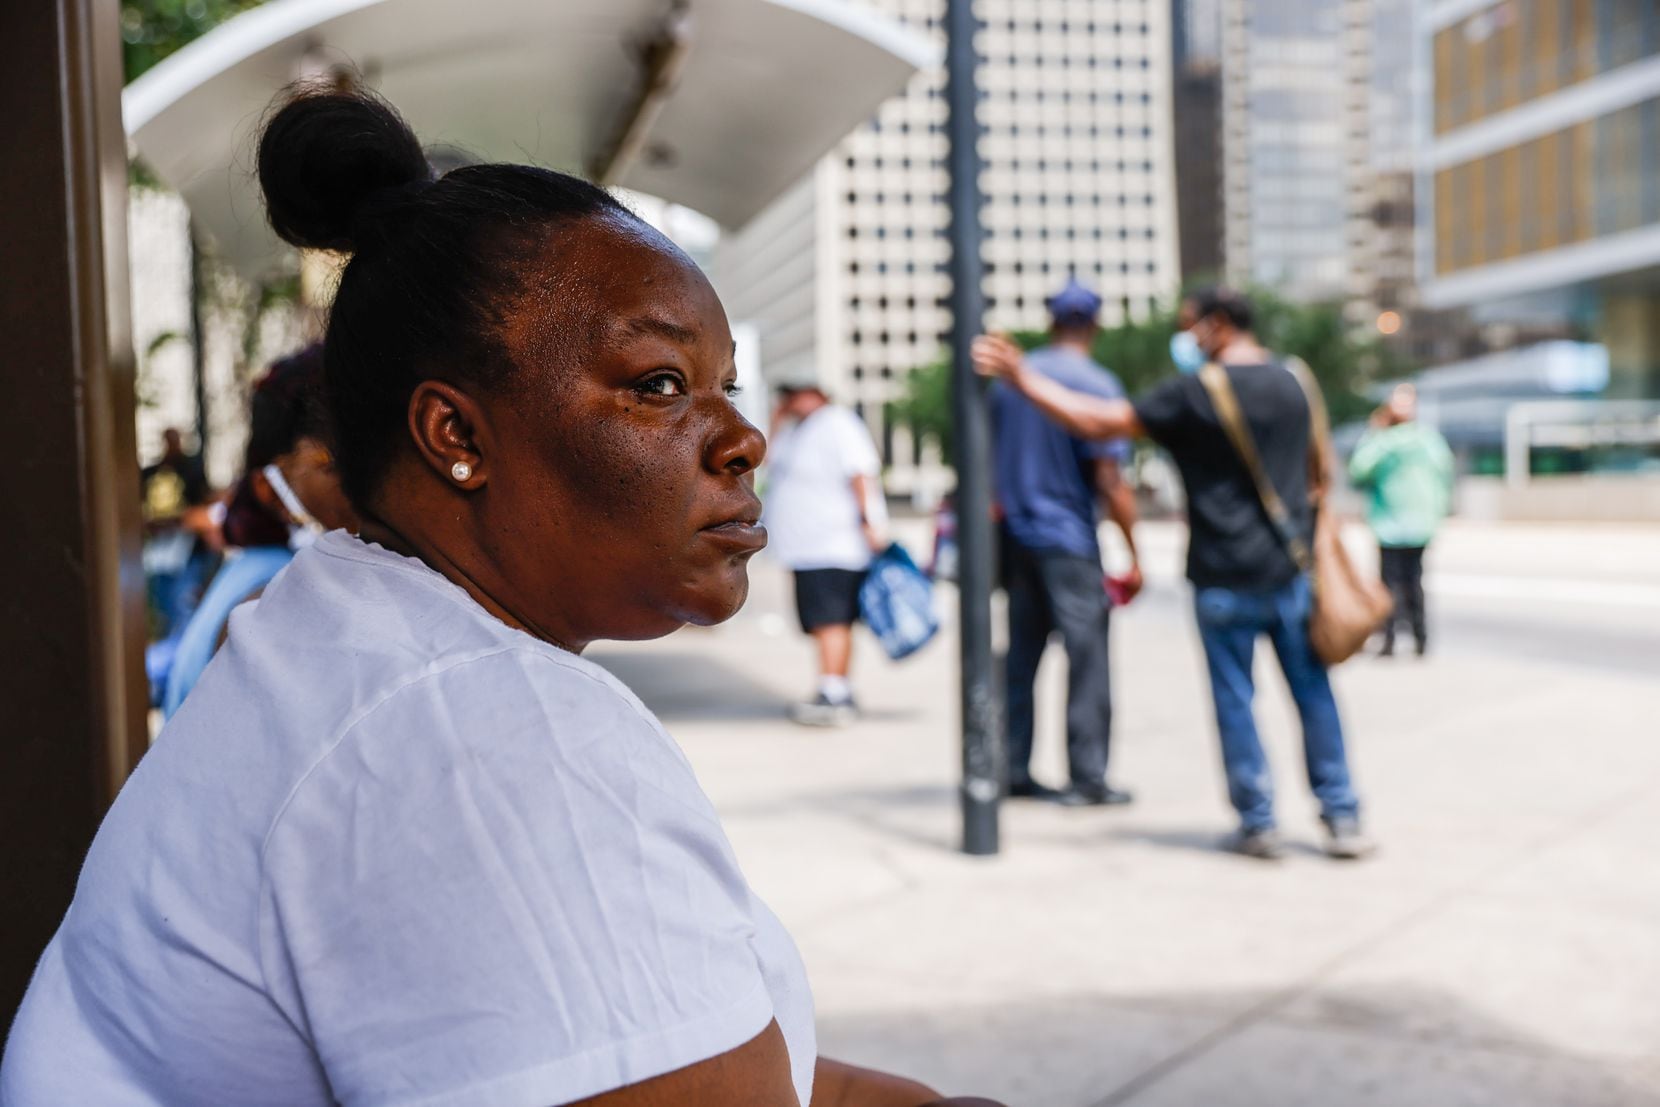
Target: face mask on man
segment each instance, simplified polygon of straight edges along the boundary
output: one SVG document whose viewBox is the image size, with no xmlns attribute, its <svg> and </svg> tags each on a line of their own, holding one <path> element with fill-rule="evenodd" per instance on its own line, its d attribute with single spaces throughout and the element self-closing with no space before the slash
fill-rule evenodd
<svg viewBox="0 0 1660 1107">
<path fill-rule="evenodd" d="M 1207 316 L 1196 320 L 1190 327 L 1173 334 L 1170 343 L 1170 354 L 1179 371 L 1185 374 L 1195 374 L 1214 358 L 1204 347 L 1214 336 L 1215 330 L 1213 317 Z"/>
<path fill-rule="evenodd" d="M 289 545 L 291 549 L 298 550 L 309 546 L 324 532 L 324 528 L 307 510 L 278 467 L 274 463 L 263 467 L 262 473 L 291 518 L 289 530 Z"/>
<path fill-rule="evenodd" d="M 1170 339 L 1170 356 L 1179 371 L 1185 374 L 1197 373 L 1206 363 L 1207 358 L 1198 340 L 1190 330 L 1183 330 L 1175 333 Z"/>
</svg>

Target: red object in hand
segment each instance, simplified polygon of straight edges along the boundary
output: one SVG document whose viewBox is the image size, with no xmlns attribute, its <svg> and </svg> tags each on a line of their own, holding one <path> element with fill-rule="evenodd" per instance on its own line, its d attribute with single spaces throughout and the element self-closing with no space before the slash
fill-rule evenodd
<svg viewBox="0 0 1660 1107">
<path fill-rule="evenodd" d="M 1107 595 L 1113 606 L 1125 606 L 1133 600 L 1135 594 L 1130 587 L 1130 577 L 1123 575 L 1105 575 L 1104 580 L 1104 587 Z"/>
</svg>

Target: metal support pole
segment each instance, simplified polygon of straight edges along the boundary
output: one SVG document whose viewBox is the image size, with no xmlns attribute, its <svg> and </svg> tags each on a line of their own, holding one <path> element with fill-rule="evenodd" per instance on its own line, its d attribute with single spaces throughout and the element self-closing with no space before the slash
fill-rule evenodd
<svg viewBox="0 0 1660 1107">
<path fill-rule="evenodd" d="M 206 342 L 202 304 L 206 291 L 203 258 L 194 221 L 189 226 L 190 264 L 190 314 L 193 379 L 194 414 L 198 457 L 204 468 L 207 461 L 209 442 L 209 417 L 205 378 L 206 366 Z"/>
<path fill-rule="evenodd" d="M 981 195 L 975 35 L 978 27 L 971 0 L 948 0 L 946 17 L 951 271 L 952 283 L 952 392 L 956 453 L 960 596 L 963 850 L 970 855 L 994 855 L 999 849 L 998 808 L 1003 782 L 1003 717 L 993 677 L 990 599 L 993 574 L 989 464 L 990 432 L 982 389 L 971 364 L 970 345 L 983 326 Z"/>
</svg>

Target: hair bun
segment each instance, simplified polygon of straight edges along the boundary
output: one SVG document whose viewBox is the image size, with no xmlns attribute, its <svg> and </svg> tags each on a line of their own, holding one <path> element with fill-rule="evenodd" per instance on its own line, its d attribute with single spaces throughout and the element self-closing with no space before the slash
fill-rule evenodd
<svg viewBox="0 0 1660 1107">
<path fill-rule="evenodd" d="M 431 180 L 431 171 L 419 141 L 398 112 L 378 96 L 365 90 L 346 91 L 312 86 L 292 89 L 264 127 L 258 148 L 257 168 L 271 226 L 282 239 L 296 246 L 351 252 L 359 245 L 355 231 L 360 217 L 376 198 Z"/>
</svg>

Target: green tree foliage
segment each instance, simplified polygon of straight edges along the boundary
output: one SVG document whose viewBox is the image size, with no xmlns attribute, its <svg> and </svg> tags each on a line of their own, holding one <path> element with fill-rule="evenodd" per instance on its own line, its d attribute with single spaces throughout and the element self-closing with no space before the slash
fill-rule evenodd
<svg viewBox="0 0 1660 1107">
<path fill-rule="evenodd" d="M 1358 337 L 1344 319 L 1340 306 L 1330 304 L 1300 305 L 1261 290 L 1251 293 L 1258 315 L 1256 331 L 1264 344 L 1277 351 L 1302 357 L 1310 366 L 1324 391 L 1334 422 L 1341 423 L 1364 416 L 1373 405 L 1364 392 L 1372 382 L 1402 376 L 1410 369 L 1376 339 Z M 1175 372 L 1167 348 L 1175 327 L 1175 313 L 1172 307 L 1158 307 L 1142 319 L 1101 330 L 1092 349 L 1096 360 L 1116 372 L 1132 396 Z M 894 416 L 918 433 L 938 437 L 947 458 L 953 457 L 949 359 L 944 355 L 911 373 L 904 396 L 893 405 Z M 1044 332 L 1020 331 L 1011 336 L 1025 348 L 1032 349 L 1046 341 Z"/>
<path fill-rule="evenodd" d="M 1255 292 L 1252 297 L 1258 312 L 1257 334 L 1269 348 L 1300 357 L 1308 364 L 1322 387 L 1334 425 L 1365 417 L 1375 404 L 1365 394 L 1374 382 L 1405 376 L 1413 367 L 1374 336 L 1359 337 L 1344 318 L 1340 306 L 1328 304 L 1301 306 L 1268 293 Z"/>
<path fill-rule="evenodd" d="M 125 79 L 129 82 L 183 46 L 230 18 L 259 5 L 264 0 L 127 0 L 122 6 L 121 22 L 122 26 Z"/>
</svg>

